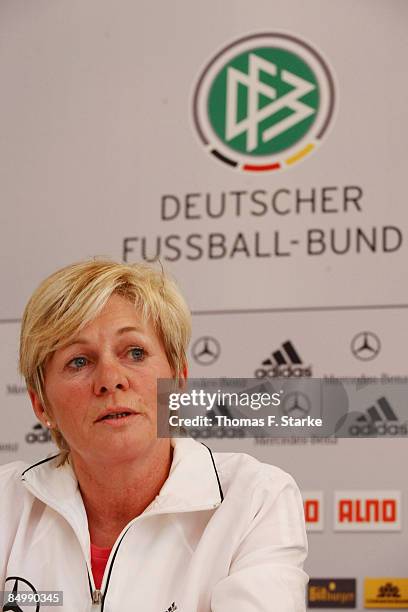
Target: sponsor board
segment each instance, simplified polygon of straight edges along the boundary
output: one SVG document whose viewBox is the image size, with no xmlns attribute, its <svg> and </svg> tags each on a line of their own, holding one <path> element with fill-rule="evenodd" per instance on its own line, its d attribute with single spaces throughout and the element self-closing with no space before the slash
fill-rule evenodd
<svg viewBox="0 0 408 612">
<path fill-rule="evenodd" d="M 308 608 L 333 608 L 348 609 L 356 607 L 356 580 L 351 578 L 310 578 L 308 586 Z"/>
<path fill-rule="evenodd" d="M 408 608 L 408 578 L 366 578 L 364 582 L 364 608 L 390 609 Z"/>
<path fill-rule="evenodd" d="M 336 491 L 334 494 L 334 531 L 399 531 L 401 528 L 401 495 L 400 491 L 390 490 L 353 490 L 349 491 Z"/>
<path fill-rule="evenodd" d="M 323 491 L 302 491 L 303 505 L 304 505 L 305 521 L 307 531 L 321 532 L 324 528 L 324 514 L 323 495 Z"/>
</svg>

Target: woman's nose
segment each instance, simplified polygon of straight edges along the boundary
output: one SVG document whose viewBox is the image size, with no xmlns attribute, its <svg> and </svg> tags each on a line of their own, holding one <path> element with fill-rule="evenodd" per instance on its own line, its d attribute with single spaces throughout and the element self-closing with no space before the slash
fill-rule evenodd
<svg viewBox="0 0 408 612">
<path fill-rule="evenodd" d="M 121 364 L 113 360 L 101 360 L 98 364 L 95 373 L 94 390 L 97 395 L 106 395 L 113 393 L 117 390 L 127 390 L 129 387 L 129 381 L 125 370 Z"/>
</svg>

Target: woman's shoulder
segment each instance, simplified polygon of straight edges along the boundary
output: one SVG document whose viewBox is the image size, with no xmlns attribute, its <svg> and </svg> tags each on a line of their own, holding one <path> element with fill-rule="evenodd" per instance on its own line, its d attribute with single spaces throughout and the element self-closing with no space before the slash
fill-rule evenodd
<svg viewBox="0 0 408 612">
<path fill-rule="evenodd" d="M 19 481 L 23 472 L 29 467 L 29 464 L 22 461 L 15 461 L 1 465 L 0 466 L 0 482 L 3 483 L 16 480 Z"/>
<path fill-rule="evenodd" d="M 283 490 L 289 488 L 297 491 L 298 488 L 292 476 L 277 466 L 261 462 L 254 457 L 245 453 L 214 453 L 214 460 L 220 479 L 226 490 L 239 490 L 247 492 L 262 489 L 271 493 L 279 494 Z"/>
<path fill-rule="evenodd" d="M 261 462 L 252 456 L 242 453 L 215 453 L 214 458 L 224 499 L 233 511 L 241 514 L 245 525 L 255 523 L 260 526 L 264 525 L 266 533 L 274 533 L 277 539 L 281 538 L 283 534 L 297 543 L 305 553 L 307 548 L 302 497 L 297 484 L 292 476 L 277 466 Z"/>
<path fill-rule="evenodd" d="M 29 466 L 22 461 L 16 461 L 11 463 L 5 464 L 0 466 L 0 519 L 3 525 L 7 525 L 12 529 L 17 524 L 22 511 L 26 502 L 28 493 L 22 482 L 22 475 L 25 469 Z"/>
<path fill-rule="evenodd" d="M 4 497 L 4 492 L 13 490 L 13 489 L 21 491 L 22 485 L 21 478 L 23 473 L 30 465 L 22 461 L 15 461 L 6 464 L 0 465 L 0 489 L 2 493 L 1 497 Z"/>
</svg>

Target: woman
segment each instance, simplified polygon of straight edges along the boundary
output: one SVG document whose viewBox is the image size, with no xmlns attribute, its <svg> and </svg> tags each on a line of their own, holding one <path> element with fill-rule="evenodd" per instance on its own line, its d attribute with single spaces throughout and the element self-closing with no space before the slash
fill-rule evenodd
<svg viewBox="0 0 408 612">
<path fill-rule="evenodd" d="M 182 386 L 187 370 L 186 351 L 190 334 L 190 314 L 173 281 L 151 267 L 92 260 L 63 268 L 44 281 L 31 297 L 23 317 L 19 360 L 36 416 L 49 430 L 62 452 L 31 467 L 18 462 L 0 467 L 0 519 L 0 588 L 9 591 L 63 591 L 63 609 L 70 612 L 136 610 L 147 612 L 297 612 L 303 611 L 306 576 L 301 568 L 307 550 L 300 493 L 290 476 L 273 466 L 262 464 L 247 455 L 228 453 L 216 454 L 192 439 L 159 439 L 156 435 L 156 379 L 173 378 Z M 6 604 L 3 610 L 19 610 L 18 605 Z M 40 611 L 49 610 L 44 600 Z"/>
</svg>

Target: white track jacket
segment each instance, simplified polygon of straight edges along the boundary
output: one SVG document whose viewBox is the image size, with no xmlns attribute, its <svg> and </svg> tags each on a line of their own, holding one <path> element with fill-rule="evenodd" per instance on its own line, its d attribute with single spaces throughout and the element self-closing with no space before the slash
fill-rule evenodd
<svg viewBox="0 0 408 612">
<path fill-rule="evenodd" d="M 305 589 L 307 577 L 302 569 L 307 547 L 301 498 L 293 479 L 278 468 L 262 463 L 245 454 L 211 452 L 207 447 L 190 439 L 179 439 L 174 442 L 173 462 L 169 476 L 158 495 L 145 511 L 130 522 L 119 536 L 110 554 L 100 591 L 95 589 L 90 563 L 90 543 L 86 514 L 74 472 L 69 464 L 56 468 L 56 458 L 50 458 L 29 467 L 21 462 L 14 462 L 0 467 L 0 590 L 42 591 L 63 591 L 63 607 L 51 607 L 45 603 L 32 607 L 22 606 L 2 609 L 25 612 L 123 612 L 303 612 L 305 608 Z"/>
</svg>

